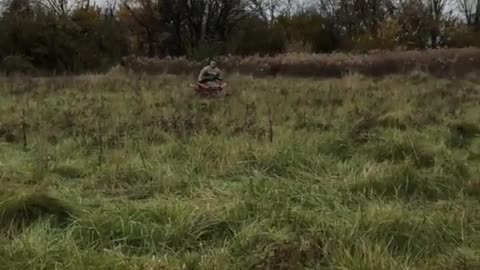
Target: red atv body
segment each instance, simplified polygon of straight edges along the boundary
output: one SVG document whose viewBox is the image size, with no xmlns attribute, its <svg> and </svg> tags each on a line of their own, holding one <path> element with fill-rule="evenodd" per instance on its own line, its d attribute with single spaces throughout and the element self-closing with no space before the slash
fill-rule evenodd
<svg viewBox="0 0 480 270">
<path fill-rule="evenodd" d="M 224 88 L 226 87 L 226 83 L 222 81 L 218 80 L 206 82 L 201 83 L 201 82 L 197 83 L 195 87 L 195 91 L 202 97 L 208 97 L 215 96 L 224 92 Z"/>
</svg>

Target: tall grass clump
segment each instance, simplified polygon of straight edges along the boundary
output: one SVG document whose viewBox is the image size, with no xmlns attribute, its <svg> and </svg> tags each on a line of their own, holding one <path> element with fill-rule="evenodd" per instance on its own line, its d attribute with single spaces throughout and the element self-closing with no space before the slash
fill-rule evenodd
<svg viewBox="0 0 480 270">
<path fill-rule="evenodd" d="M 71 216 L 72 210 L 61 201 L 43 192 L 29 192 L 25 193 L 5 192 L 1 194 L 0 211 L 0 223 L 3 228 L 21 228 L 29 225 L 44 217 L 53 218 L 53 221 L 60 225 L 66 223 Z"/>
</svg>

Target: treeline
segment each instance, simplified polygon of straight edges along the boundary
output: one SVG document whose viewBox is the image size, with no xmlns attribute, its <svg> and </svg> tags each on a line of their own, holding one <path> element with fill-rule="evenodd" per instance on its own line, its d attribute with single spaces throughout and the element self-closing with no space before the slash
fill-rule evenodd
<svg viewBox="0 0 480 270">
<path fill-rule="evenodd" d="M 445 47 L 458 47 L 480 46 L 480 0 L 251 0 L 121 0 L 117 2 L 105 2 L 101 5 L 82 0 L 8 0 L 3 3 L 0 21 L 0 68 L 5 72 L 39 70 L 43 71 L 66 72 L 99 71 L 104 70 L 119 62 L 123 56 L 132 55 L 160 58 L 182 55 L 197 60 L 214 55 L 269 55 L 293 51 L 298 52 L 326 52 L 341 51 L 365 52 L 373 50 L 421 49 Z"/>
</svg>

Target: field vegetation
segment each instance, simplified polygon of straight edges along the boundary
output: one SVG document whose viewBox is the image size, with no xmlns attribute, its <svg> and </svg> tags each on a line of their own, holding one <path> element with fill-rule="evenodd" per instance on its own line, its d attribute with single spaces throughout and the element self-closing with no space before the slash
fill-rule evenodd
<svg viewBox="0 0 480 270">
<path fill-rule="evenodd" d="M 353 74 L 337 79 L 256 78 L 240 75 L 228 77 L 230 97 L 207 100 L 196 98 L 189 87 L 191 76 L 157 76 L 113 74 L 47 78 L 12 77 L 0 79 L 0 269 L 347 269 L 351 270 L 382 269 L 480 269 L 480 263 L 480 95 L 480 77 L 440 79 L 419 73 L 381 78 L 368 78 Z"/>
<path fill-rule="evenodd" d="M 281 54 L 273 56 L 253 56 L 247 57 L 231 56 L 218 57 L 221 68 L 229 72 L 260 77 L 267 76 L 311 77 L 322 78 L 342 77 L 352 73 L 356 73 L 371 77 L 380 77 L 388 75 L 405 74 L 418 71 L 439 77 L 464 77 L 480 70 L 480 48 L 470 47 L 472 48 L 398 51 L 374 51 L 364 54 L 334 53 L 330 54 L 319 54 L 299 53 Z M 184 57 L 158 59 L 130 56 L 124 58 L 121 64 L 125 68 L 136 73 L 159 74 L 190 74 L 196 72 L 209 62 L 205 61 L 192 61 Z"/>
</svg>

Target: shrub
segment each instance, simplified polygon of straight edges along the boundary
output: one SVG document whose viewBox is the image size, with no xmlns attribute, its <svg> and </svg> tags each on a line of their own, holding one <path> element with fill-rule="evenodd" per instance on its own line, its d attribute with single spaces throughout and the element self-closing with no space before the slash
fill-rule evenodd
<svg viewBox="0 0 480 270">
<path fill-rule="evenodd" d="M 360 36 L 354 43 L 354 49 L 359 51 L 366 52 L 373 50 L 393 50 L 398 46 L 398 42 L 397 38 L 401 30 L 400 26 L 396 20 L 389 20 L 384 22 L 377 31 L 376 35 L 374 36 L 370 33 L 366 33 Z"/>
<path fill-rule="evenodd" d="M 460 48 L 465 47 L 480 47 L 480 35 L 479 31 L 475 31 L 475 30 L 468 27 L 457 27 L 449 33 L 449 38 L 446 43 L 450 47 L 456 47 Z"/>
<path fill-rule="evenodd" d="M 32 64 L 28 58 L 23 56 L 17 55 L 11 55 L 13 56 L 8 56 L 3 59 L 1 63 L 0 68 L 2 70 L 8 74 L 17 73 L 27 73 L 31 72 L 35 69 L 34 68 Z"/>
<path fill-rule="evenodd" d="M 253 20 L 244 25 L 244 29 L 248 29 L 250 31 L 240 31 L 241 33 L 236 43 L 238 44 L 234 50 L 236 54 L 245 55 L 251 55 L 255 54 L 266 55 L 273 55 L 285 52 L 287 43 L 287 38 L 283 29 L 278 25 L 270 26 L 263 22 L 260 22 Z"/>
<path fill-rule="evenodd" d="M 190 59 L 194 61 L 201 61 L 207 59 L 211 57 L 215 57 L 221 53 L 224 46 L 225 45 L 220 42 L 203 42 L 205 43 L 200 43 L 198 46 L 188 49 L 187 55 L 188 59 Z"/>
<path fill-rule="evenodd" d="M 332 27 L 325 28 L 324 26 L 320 26 L 322 27 L 317 27 L 309 38 L 310 43 L 312 44 L 312 48 L 314 52 L 319 53 L 331 52 L 335 50 L 339 46 L 340 42 L 340 38 L 335 33 L 335 29 Z"/>
</svg>

